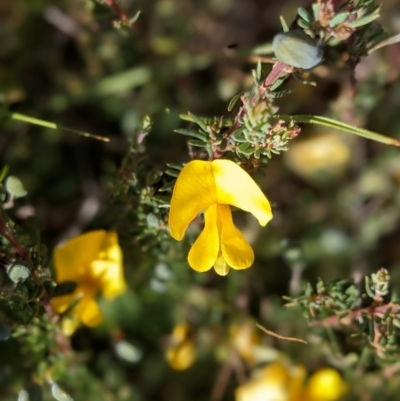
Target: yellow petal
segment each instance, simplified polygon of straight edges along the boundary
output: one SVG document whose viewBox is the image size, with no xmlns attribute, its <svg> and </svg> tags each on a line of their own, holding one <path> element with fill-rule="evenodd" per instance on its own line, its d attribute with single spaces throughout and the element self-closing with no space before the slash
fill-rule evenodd
<svg viewBox="0 0 400 401">
<path fill-rule="evenodd" d="M 55 297 L 51 299 L 51 304 L 52 308 L 55 313 L 60 314 L 64 313 L 77 297 L 78 296 L 76 292 L 74 292 L 74 293 L 66 295 L 60 296 Z"/>
<path fill-rule="evenodd" d="M 54 254 L 54 264 L 56 272 L 56 278 L 57 282 L 72 281 L 80 281 L 84 275 L 88 274 L 89 267 L 92 261 L 96 259 L 102 244 L 107 235 L 107 232 L 103 230 L 97 230 L 81 235 L 70 240 L 63 245 L 56 248 Z"/>
<path fill-rule="evenodd" d="M 79 326 L 80 325 L 80 321 L 78 317 L 76 316 L 70 316 L 63 318 L 62 325 L 61 324 L 62 330 L 62 332 L 67 336 L 71 336 L 76 330 Z"/>
<path fill-rule="evenodd" d="M 91 273 L 99 282 L 102 291 L 105 297 L 111 299 L 123 293 L 127 288 L 123 273 L 122 252 L 118 242 L 117 232 L 108 232 L 102 243 L 98 254 L 95 260 L 91 264 Z"/>
<path fill-rule="evenodd" d="M 289 401 L 288 385 L 291 380 L 286 367 L 277 363 L 273 363 L 262 370 L 258 376 L 237 388 L 235 392 L 235 401 Z"/>
<path fill-rule="evenodd" d="M 189 368 L 193 364 L 196 359 L 197 354 L 195 348 L 194 341 L 190 340 L 187 340 L 178 345 L 167 350 L 166 357 L 169 364 L 173 369 L 178 370 L 184 370 Z"/>
<path fill-rule="evenodd" d="M 216 203 L 217 200 L 212 166 L 210 162 L 195 160 L 188 163 L 182 170 L 178 177 L 173 191 L 169 216 L 169 224 L 171 235 L 174 239 L 181 241 L 188 226 L 201 211 L 211 205 Z"/>
<path fill-rule="evenodd" d="M 79 309 L 80 307 L 80 319 L 86 326 L 90 327 L 94 327 L 99 325 L 102 321 L 102 314 L 97 304 L 93 298 L 88 297 L 84 297 L 80 302 Z"/>
<path fill-rule="evenodd" d="M 218 256 L 220 249 L 220 239 L 219 228 L 221 224 L 218 215 L 216 205 L 212 205 L 206 209 L 204 214 L 205 218 L 205 227 L 189 251 L 188 260 L 190 266 L 195 270 L 201 272 L 209 271 L 214 264 Z"/>
<path fill-rule="evenodd" d="M 343 380 L 340 375 L 336 370 L 329 368 L 324 368 L 326 369 L 321 369 L 312 375 L 308 382 L 307 387 L 307 393 L 310 400 L 314 401 L 335 401 L 347 392 L 348 386 Z"/>
<path fill-rule="evenodd" d="M 272 218 L 272 213 L 269 201 L 255 182 L 246 171 L 230 160 L 219 159 L 211 162 L 217 195 L 217 203 L 231 205 L 253 214 L 258 220 L 261 225 L 265 226 Z"/>
<path fill-rule="evenodd" d="M 221 237 L 221 249 L 223 257 L 228 265 L 235 269 L 244 269 L 249 267 L 253 264 L 254 258 L 254 254 L 252 249 L 245 238 L 239 230 L 234 226 L 230 207 L 225 205 L 219 205 L 218 208 L 222 224 Z"/>
<path fill-rule="evenodd" d="M 190 162 L 184 167 L 179 175 L 173 191 L 169 219 L 169 226 L 172 237 L 181 241 L 190 222 L 204 209 L 213 204 L 230 204 L 253 214 L 258 220 L 261 225 L 266 225 L 272 218 L 271 207 L 266 197 L 254 181 L 241 167 L 229 160 L 215 160 L 211 162 L 195 160 Z"/>
<path fill-rule="evenodd" d="M 222 257 L 222 253 L 217 259 L 215 263 L 214 264 L 214 268 L 217 274 L 221 276 L 225 276 L 229 273 L 230 269 L 230 267 L 223 256 Z"/>
</svg>

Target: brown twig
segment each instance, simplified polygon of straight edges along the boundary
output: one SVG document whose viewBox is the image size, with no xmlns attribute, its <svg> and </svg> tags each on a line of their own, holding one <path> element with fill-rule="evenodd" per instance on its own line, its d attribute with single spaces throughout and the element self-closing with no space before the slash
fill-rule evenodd
<svg viewBox="0 0 400 401">
<path fill-rule="evenodd" d="M 213 401 L 219 401 L 222 399 L 229 381 L 229 379 L 234 368 L 234 355 L 232 351 L 227 361 L 221 368 L 219 372 L 213 388 L 211 393 L 210 400 Z"/>
<path fill-rule="evenodd" d="M 268 330 L 264 327 L 256 323 L 256 326 L 260 329 L 267 334 L 277 338 L 280 339 L 289 341 L 298 342 L 305 344 L 307 344 L 307 341 L 298 338 L 292 337 L 286 337 L 278 334 L 269 330 Z"/>
<path fill-rule="evenodd" d="M 315 321 L 309 324 L 312 326 L 319 326 L 330 327 L 335 326 L 339 324 L 343 324 L 347 325 L 351 323 L 351 321 L 356 319 L 360 317 L 364 314 L 368 314 L 380 317 L 382 317 L 389 308 L 391 308 L 393 313 L 400 313 L 400 305 L 390 302 L 387 304 L 377 306 L 373 305 L 368 307 L 362 308 L 352 311 L 351 310 L 347 316 L 341 317 L 337 315 L 330 316 L 320 321 Z"/>
</svg>

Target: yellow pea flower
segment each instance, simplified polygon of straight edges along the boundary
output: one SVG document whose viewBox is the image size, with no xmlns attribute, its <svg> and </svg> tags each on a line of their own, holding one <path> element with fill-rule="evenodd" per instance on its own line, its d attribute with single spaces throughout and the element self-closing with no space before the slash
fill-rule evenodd
<svg viewBox="0 0 400 401">
<path fill-rule="evenodd" d="M 351 144 L 345 140 L 341 134 L 334 132 L 326 132 L 300 141 L 293 142 L 288 152 L 285 153 L 284 159 L 286 163 L 292 171 L 305 179 L 313 182 L 326 181 L 327 178 L 334 178 L 341 175 L 345 170 L 351 161 Z"/>
<path fill-rule="evenodd" d="M 305 384 L 306 370 L 303 366 L 292 366 L 290 367 L 280 363 L 272 363 L 261 370 L 258 375 L 236 389 L 235 394 L 235 401 L 335 401 L 340 399 L 348 390 L 348 386 L 341 377 L 338 372 L 333 369 L 327 368 L 321 369 L 312 375 Z"/>
<path fill-rule="evenodd" d="M 95 299 L 99 291 L 107 298 L 111 299 L 123 293 L 127 289 L 123 274 L 122 252 L 118 243 L 117 233 L 100 230 L 87 233 L 71 239 L 63 245 L 56 248 L 54 254 L 54 262 L 57 283 L 74 282 L 78 285 L 71 294 L 54 297 L 51 302 L 54 311 L 61 314 L 72 308 L 63 320 L 62 329 L 66 335 L 71 335 L 81 323 L 93 328 L 102 322 L 102 315 Z"/>
<path fill-rule="evenodd" d="M 166 358 L 170 366 L 175 370 L 186 370 L 193 364 L 196 359 L 197 355 L 194 336 L 191 327 L 187 324 L 179 324 L 173 329 L 170 341 L 170 345 L 167 350 L 166 354 Z"/>
<path fill-rule="evenodd" d="M 220 275 L 227 275 L 231 267 L 235 269 L 244 269 L 250 267 L 254 260 L 253 250 L 239 230 L 234 226 L 230 206 L 231 205 L 251 213 L 256 217 L 261 225 L 265 226 L 272 218 L 271 208 L 267 199 L 255 182 L 244 170 L 232 161 L 219 159 L 212 161 L 205 161 L 195 160 L 188 163 L 182 170 L 176 182 L 172 195 L 169 219 L 169 226 L 172 237 L 178 241 L 182 240 L 188 226 L 200 212 L 204 210 L 205 222 L 205 227 L 193 245 L 188 256 L 189 265 L 198 272 L 206 272 L 214 266 L 216 272 Z"/>
<path fill-rule="evenodd" d="M 244 322 L 240 324 L 232 324 L 229 328 L 229 333 L 230 341 L 233 346 L 238 352 L 241 357 L 250 365 L 256 363 L 256 359 L 254 349 L 256 345 L 260 344 L 260 337 L 253 323 L 248 322 Z"/>
<path fill-rule="evenodd" d="M 288 368 L 284 365 L 279 363 L 272 363 L 261 370 L 257 376 L 237 388 L 235 392 L 235 401 L 292 401 L 299 391 L 306 374 L 305 369 L 298 367 Z"/>
<path fill-rule="evenodd" d="M 343 380 L 339 373 L 335 370 L 331 368 L 323 368 L 314 373 L 310 378 L 307 384 L 306 391 L 306 399 L 310 401 L 334 401 L 345 394 L 348 390 L 348 385 Z"/>
</svg>

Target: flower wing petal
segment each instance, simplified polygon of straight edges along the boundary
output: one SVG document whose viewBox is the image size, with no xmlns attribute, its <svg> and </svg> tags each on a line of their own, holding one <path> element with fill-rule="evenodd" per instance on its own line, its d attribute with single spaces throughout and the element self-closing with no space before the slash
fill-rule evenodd
<svg viewBox="0 0 400 401">
<path fill-rule="evenodd" d="M 105 230 L 97 230 L 81 235 L 70 240 L 64 244 L 56 248 L 54 252 L 54 264 L 56 272 L 56 278 L 58 283 L 66 281 L 79 281 L 87 272 L 92 261 L 96 259 L 100 248 L 107 234 Z"/>
<path fill-rule="evenodd" d="M 217 199 L 213 174 L 213 169 L 210 162 L 195 160 L 188 163 L 182 170 L 178 177 L 173 191 L 169 216 L 169 225 L 171 234 L 173 238 L 180 241 L 183 237 L 188 226 L 198 213 L 212 204 L 215 204 Z"/>
<path fill-rule="evenodd" d="M 234 226 L 230 207 L 226 205 L 218 205 L 218 207 L 222 224 L 221 235 L 221 248 L 222 254 L 228 265 L 235 269 L 244 269 L 249 267 L 253 264 L 254 258 L 254 252 L 241 232 Z"/>
<path fill-rule="evenodd" d="M 255 216 L 261 225 L 264 226 L 272 219 L 272 213 L 270 204 L 266 197 L 258 186 L 248 173 L 235 163 L 229 160 L 219 159 L 211 162 L 214 177 L 217 196 L 217 203 L 222 204 L 229 204 L 251 213 Z"/>
<path fill-rule="evenodd" d="M 195 270 L 199 272 L 204 272 L 209 270 L 214 264 L 217 259 L 220 249 L 220 232 L 219 234 L 220 224 L 217 212 L 217 205 L 212 205 L 207 208 L 204 213 L 205 217 L 205 225 L 203 230 L 189 251 L 188 260 L 190 266 Z"/>
</svg>

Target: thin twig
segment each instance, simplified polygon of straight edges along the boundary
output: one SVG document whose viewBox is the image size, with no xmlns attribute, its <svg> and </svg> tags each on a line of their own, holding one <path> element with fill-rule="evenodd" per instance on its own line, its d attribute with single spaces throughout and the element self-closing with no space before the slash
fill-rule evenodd
<svg viewBox="0 0 400 401">
<path fill-rule="evenodd" d="M 277 338 L 280 339 L 289 341 L 298 342 L 305 344 L 307 344 L 307 341 L 298 338 L 292 337 L 286 337 L 278 334 L 267 329 L 259 324 L 256 323 L 256 326 L 260 329 L 267 334 Z"/>
<path fill-rule="evenodd" d="M 339 324 L 350 324 L 354 320 L 360 317 L 364 314 L 368 314 L 380 317 L 382 317 L 389 308 L 391 308 L 395 315 L 396 314 L 400 313 L 400 305 L 390 302 L 387 304 L 376 306 L 372 305 L 368 307 L 362 308 L 352 311 L 351 310 L 347 316 L 341 317 L 337 315 L 330 316 L 322 320 L 318 321 L 314 321 L 309 324 L 312 326 L 320 326 L 329 327 L 336 326 Z"/>
<path fill-rule="evenodd" d="M 219 401 L 222 399 L 229 381 L 231 374 L 234 369 L 234 354 L 235 353 L 231 352 L 229 357 L 225 364 L 221 368 L 218 375 L 211 393 L 210 400 L 213 401 Z"/>
</svg>

